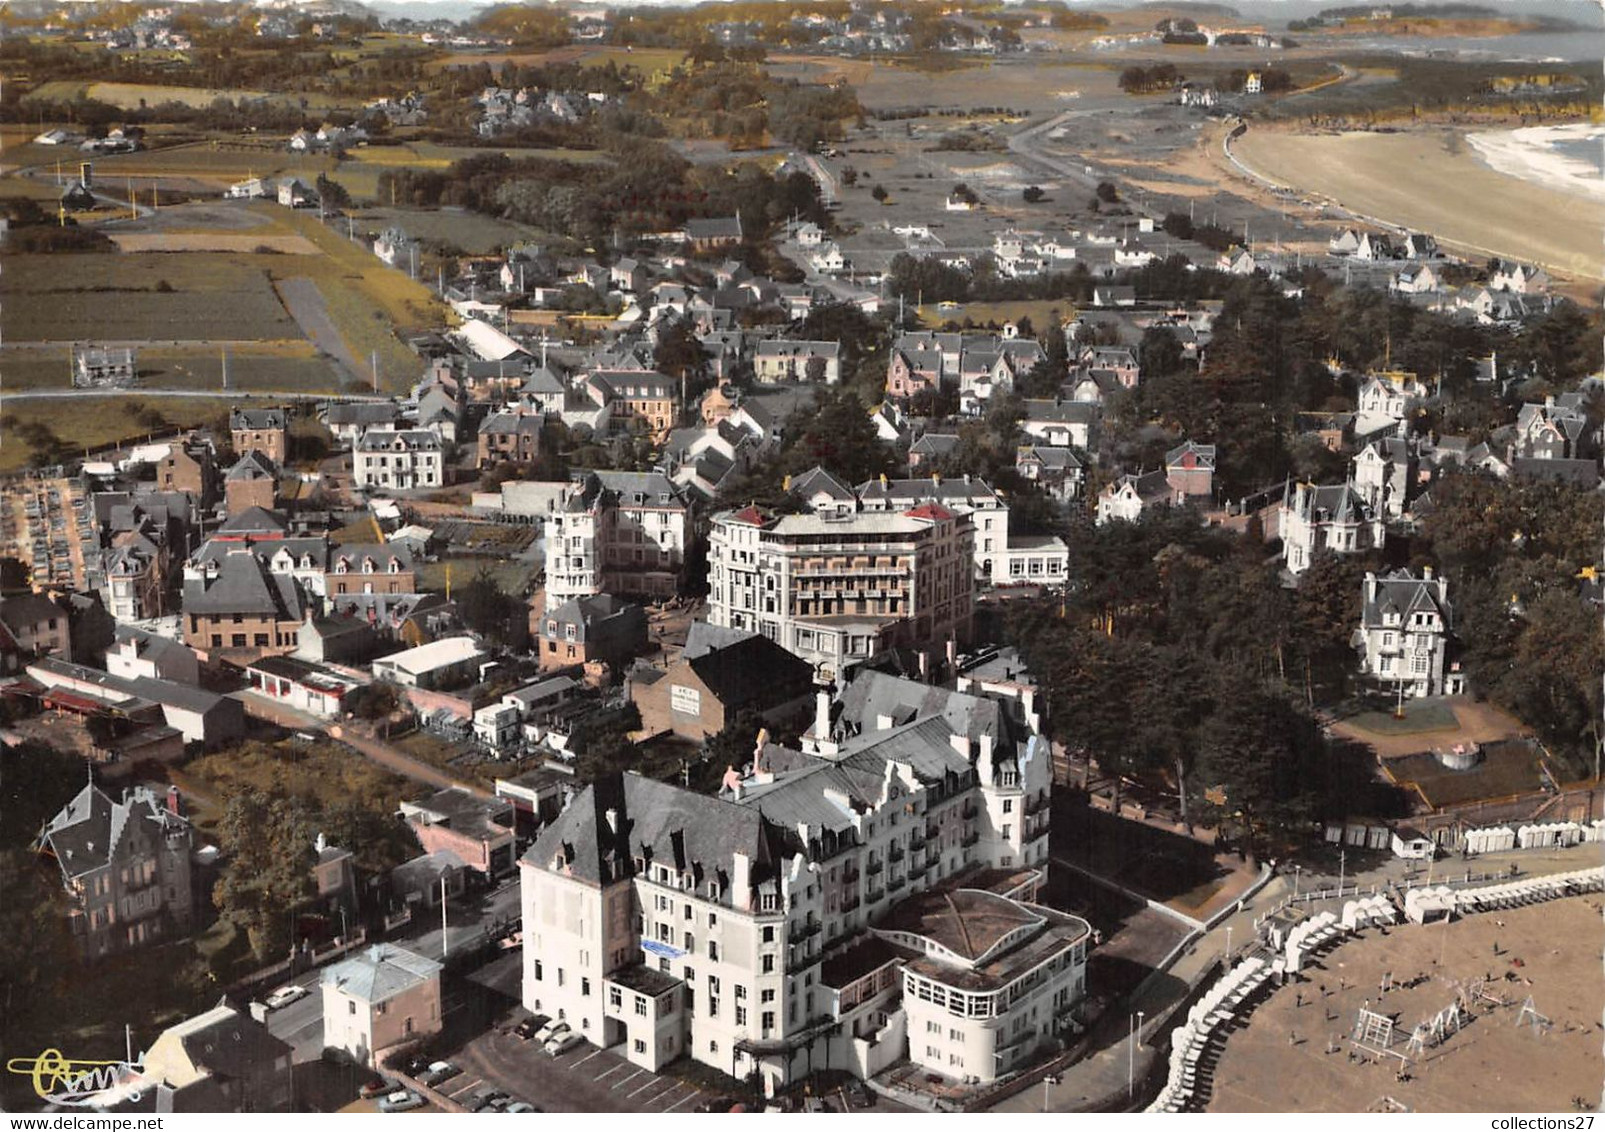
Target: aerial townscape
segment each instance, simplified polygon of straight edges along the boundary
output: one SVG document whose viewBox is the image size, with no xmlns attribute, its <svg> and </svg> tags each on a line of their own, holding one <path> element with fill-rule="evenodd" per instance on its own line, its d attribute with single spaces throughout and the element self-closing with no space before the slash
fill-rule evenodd
<svg viewBox="0 0 1605 1132">
<path fill-rule="evenodd" d="M 1382 1112 L 1592 1113 L 1601 1103 L 1605 680 L 1605 122 L 1600 9 L 1571 0 L 1373 4 L 936 0 L 738 0 L 690 5 L 453 0 L 13 0 L 0 11 L 0 1072 L 0 1110 L 69 1113 Z"/>
</svg>

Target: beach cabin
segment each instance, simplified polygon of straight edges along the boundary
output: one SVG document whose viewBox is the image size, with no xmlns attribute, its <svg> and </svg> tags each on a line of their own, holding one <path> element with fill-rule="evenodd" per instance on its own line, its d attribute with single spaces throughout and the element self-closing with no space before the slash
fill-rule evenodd
<svg viewBox="0 0 1605 1132">
<path fill-rule="evenodd" d="M 1436 855 L 1433 841 L 1423 833 L 1410 826 L 1400 826 L 1393 830 L 1391 837 L 1391 849 L 1394 856 L 1400 859 L 1411 860 L 1430 860 Z"/>
</svg>

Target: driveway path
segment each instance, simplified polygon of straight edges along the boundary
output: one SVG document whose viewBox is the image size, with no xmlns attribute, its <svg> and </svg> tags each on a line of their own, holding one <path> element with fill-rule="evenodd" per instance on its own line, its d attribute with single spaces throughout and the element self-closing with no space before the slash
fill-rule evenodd
<svg viewBox="0 0 1605 1132">
<path fill-rule="evenodd" d="M 305 277 L 294 277 L 275 284 L 281 301 L 309 339 L 338 362 L 352 381 L 360 383 L 371 379 L 371 374 L 364 378 L 367 367 L 352 354 L 347 344 L 328 314 L 323 296 L 315 280 Z"/>
</svg>

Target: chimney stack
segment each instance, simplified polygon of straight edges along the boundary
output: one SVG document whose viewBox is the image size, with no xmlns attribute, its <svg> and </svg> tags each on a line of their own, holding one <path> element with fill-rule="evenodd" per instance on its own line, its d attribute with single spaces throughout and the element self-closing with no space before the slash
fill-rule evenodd
<svg viewBox="0 0 1605 1132">
<path fill-rule="evenodd" d="M 82 162 L 80 166 L 80 180 L 82 185 L 86 188 L 92 188 L 92 163 L 88 162 Z"/>
<path fill-rule="evenodd" d="M 169 785 L 167 793 L 166 805 L 169 812 L 176 816 L 182 816 L 181 796 L 177 785 Z"/>
<path fill-rule="evenodd" d="M 751 908 L 751 861 L 746 853 L 738 851 L 732 854 L 731 885 L 731 903 L 733 907 L 744 910 Z"/>
<path fill-rule="evenodd" d="M 617 834 L 618 830 L 618 811 L 614 808 L 608 808 L 605 812 L 605 818 L 610 832 Z"/>
</svg>

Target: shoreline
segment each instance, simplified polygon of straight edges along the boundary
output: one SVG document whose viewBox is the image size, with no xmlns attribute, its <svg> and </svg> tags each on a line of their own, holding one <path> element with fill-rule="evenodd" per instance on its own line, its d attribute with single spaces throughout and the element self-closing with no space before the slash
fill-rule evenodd
<svg viewBox="0 0 1605 1132">
<path fill-rule="evenodd" d="M 1605 178 L 1589 163 L 1556 150 L 1552 143 L 1562 141 L 1589 141 L 1605 146 L 1605 127 L 1582 123 L 1566 125 L 1526 127 L 1508 131 L 1467 133 L 1465 138 L 1487 167 L 1497 173 L 1553 188 L 1587 200 L 1605 202 Z"/>
<path fill-rule="evenodd" d="M 1396 133 L 1361 131 L 1324 134 L 1254 128 L 1232 142 L 1231 151 L 1244 170 L 1264 180 L 1290 186 L 1369 223 L 1430 233 L 1443 244 L 1476 254 L 1539 264 L 1556 275 L 1593 284 L 1605 279 L 1605 258 L 1599 253 L 1599 233 L 1605 230 L 1605 200 L 1585 197 L 1489 168 L 1459 130 L 1431 127 Z"/>
</svg>

